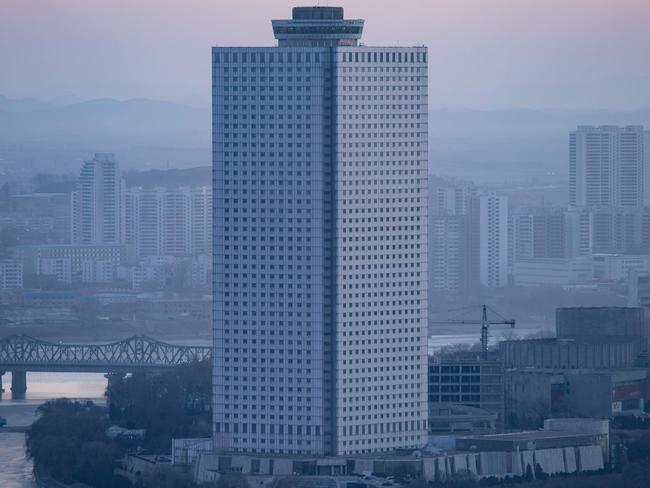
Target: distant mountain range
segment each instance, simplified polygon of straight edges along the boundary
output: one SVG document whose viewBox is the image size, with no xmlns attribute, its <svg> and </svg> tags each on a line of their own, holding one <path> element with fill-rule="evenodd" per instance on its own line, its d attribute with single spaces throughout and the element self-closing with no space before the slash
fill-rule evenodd
<svg viewBox="0 0 650 488">
<path fill-rule="evenodd" d="M 52 171 L 53 164 L 61 172 L 78 170 L 80 161 L 92 157 L 93 152 L 114 152 L 127 169 L 148 169 L 170 167 L 192 167 L 210 164 L 211 126 L 210 109 L 157 100 L 137 99 L 122 101 L 111 99 L 99 99 L 83 101 L 70 100 L 68 104 L 60 100 L 45 102 L 33 99 L 13 100 L 2 97 L 0 101 L 0 158 L 29 163 L 34 172 Z"/>
<path fill-rule="evenodd" d="M 460 108 L 440 108 L 429 111 L 432 132 L 450 135 L 460 132 L 481 134 L 486 136 L 506 138 L 512 135 L 520 136 L 527 135 L 532 139 L 551 135 L 555 136 L 559 132 L 566 134 L 578 125 L 643 125 L 650 126 L 650 109 L 635 111 L 611 110 L 545 110 L 521 109 L 479 110 Z"/>
<path fill-rule="evenodd" d="M 189 142 L 202 144 L 209 143 L 210 127 L 210 112 L 208 108 L 199 109 L 175 103 L 144 99 L 136 99 L 121 101 L 110 99 L 100 99 L 84 101 L 65 105 L 55 105 L 33 99 L 11 100 L 5 98 L 0 100 L 0 142 L 33 141 L 78 142 L 81 137 L 100 141 L 121 138 L 128 141 L 133 140 L 136 144 L 162 139 L 173 145 L 185 145 Z M 171 135 L 184 137 L 178 141 L 166 139 Z"/>
<path fill-rule="evenodd" d="M 37 110 L 43 110 L 70 105 L 85 101 L 79 97 L 71 96 L 63 96 L 54 98 L 46 101 L 34 98 L 15 99 L 11 99 L 4 96 L 0 95 L 0 111 L 13 112 L 23 112 Z"/>
<path fill-rule="evenodd" d="M 30 162 L 36 172 L 51 167 L 54 160 L 60 171 L 76 171 L 80 161 L 99 151 L 114 151 L 127 169 L 150 169 L 170 167 L 192 167 L 210 164 L 211 115 L 209 107 L 196 108 L 186 104 L 146 99 L 120 101 L 112 99 L 83 100 L 73 97 L 63 97 L 52 100 L 25 99 L 17 100 L 0 96 L 0 158 Z M 609 110 L 553 110 L 545 111 L 528 109 L 478 110 L 463 108 L 436 108 L 429 111 L 430 157 L 432 172 L 483 181 L 498 181 L 545 176 L 556 173 L 567 173 L 568 131 L 580 124 L 613 124 L 617 125 L 640 124 L 650 127 L 650 110 L 631 111 Z"/>
</svg>

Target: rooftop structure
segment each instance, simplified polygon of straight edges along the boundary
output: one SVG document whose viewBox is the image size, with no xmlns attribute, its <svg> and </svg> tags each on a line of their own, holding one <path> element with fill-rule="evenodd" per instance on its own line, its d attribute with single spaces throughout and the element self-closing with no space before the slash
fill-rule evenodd
<svg viewBox="0 0 650 488">
<path fill-rule="evenodd" d="M 497 429 L 497 423 L 499 419 L 498 413 L 479 408 L 453 403 L 444 403 L 430 403 L 429 408 L 429 432 L 432 434 L 456 434 L 461 433 L 482 434 L 495 433 Z"/>
<path fill-rule="evenodd" d="M 458 450 L 469 450 L 488 451 L 509 452 L 516 451 L 560 448 L 572 446 L 591 445 L 600 438 L 604 438 L 608 433 L 589 433 L 581 432 L 577 430 L 559 431 L 539 430 L 497 434 L 492 434 L 469 437 L 461 437 L 457 439 L 456 446 Z"/>
<path fill-rule="evenodd" d="M 295 47 L 342 46 L 356 46 L 362 34 L 364 21 L 360 19 L 354 20 L 344 19 L 344 11 L 342 7 L 293 7 L 291 20 L 273 20 L 272 23 L 274 35 L 278 42 L 279 47 L 286 47 L 291 46 Z"/>
<path fill-rule="evenodd" d="M 649 334 L 644 319 L 643 309 L 639 307 L 567 307 L 556 309 L 556 329 L 558 338 L 567 339 L 578 339 L 583 341 L 606 340 L 621 338 L 636 340 L 647 340 Z"/>
</svg>

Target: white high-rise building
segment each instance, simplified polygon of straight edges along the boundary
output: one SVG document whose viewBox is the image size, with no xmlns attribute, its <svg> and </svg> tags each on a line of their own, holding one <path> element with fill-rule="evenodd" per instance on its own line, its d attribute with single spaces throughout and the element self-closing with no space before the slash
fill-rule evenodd
<svg viewBox="0 0 650 488">
<path fill-rule="evenodd" d="M 163 200 L 164 188 L 145 189 L 138 187 L 132 187 L 127 190 L 126 201 L 126 241 L 128 245 L 133 247 L 134 254 L 138 259 L 150 256 L 163 256 Z"/>
<path fill-rule="evenodd" d="M 476 195 L 476 189 L 473 184 L 464 182 L 454 183 L 432 187 L 432 183 L 430 181 L 430 189 L 431 193 L 430 202 L 430 206 L 436 214 L 449 215 L 469 215 L 471 199 Z"/>
<path fill-rule="evenodd" d="M 441 180 L 430 175 L 429 180 L 429 209 L 428 224 L 429 228 L 428 245 L 428 261 L 430 281 L 429 298 L 442 292 L 455 296 L 467 296 L 470 286 L 470 243 L 469 239 L 470 231 L 470 216 L 472 199 L 476 196 L 476 189 L 471 183 Z"/>
<path fill-rule="evenodd" d="M 492 287 L 499 287 L 507 285 L 508 281 L 508 200 L 506 196 L 502 196 L 495 193 L 488 193 L 479 196 L 477 209 L 478 213 L 478 230 L 479 281 L 481 286 Z"/>
<path fill-rule="evenodd" d="M 212 188 L 207 186 L 200 187 L 190 190 L 190 214 L 191 216 L 189 228 L 190 244 L 190 250 L 192 255 L 206 254 L 211 255 L 212 251 Z"/>
<path fill-rule="evenodd" d="M 571 207 L 617 207 L 638 208 L 642 206 L 644 201 L 644 135 L 643 126 L 628 126 L 623 128 L 616 126 L 579 126 L 576 131 L 570 132 L 570 185 L 569 202 Z"/>
<path fill-rule="evenodd" d="M 158 188 L 144 189 L 140 187 L 132 187 L 127 190 L 126 203 L 126 240 L 134 249 L 136 258 L 167 255 L 180 256 L 206 254 L 211 253 L 212 190 L 208 187 L 199 187 L 195 188 L 183 187 L 174 189 Z"/>
<path fill-rule="evenodd" d="M 650 207 L 650 130 L 646 130 L 643 134 L 643 207 Z"/>
<path fill-rule="evenodd" d="M 441 291 L 451 294 L 467 293 L 467 264 L 466 259 L 468 251 L 467 240 L 468 230 L 467 217 L 463 215 L 434 215 L 429 220 L 429 254 L 431 278 L 430 282 L 431 294 Z"/>
<path fill-rule="evenodd" d="M 111 153 L 97 153 L 91 161 L 84 162 L 77 183 L 76 191 L 72 193 L 72 244 L 120 244 L 124 242 L 124 214 L 125 210 L 124 195 L 124 183 L 120 172 L 119 163 Z"/>
<path fill-rule="evenodd" d="M 214 440 L 219 451 L 301 454 L 345 454 L 387 451 L 402 447 L 423 447 L 427 439 L 427 48 L 358 46 L 363 20 L 343 20 L 343 8 L 327 7 L 293 8 L 293 19 L 272 21 L 278 48 L 213 48 L 213 60 L 214 296 Z"/>
</svg>

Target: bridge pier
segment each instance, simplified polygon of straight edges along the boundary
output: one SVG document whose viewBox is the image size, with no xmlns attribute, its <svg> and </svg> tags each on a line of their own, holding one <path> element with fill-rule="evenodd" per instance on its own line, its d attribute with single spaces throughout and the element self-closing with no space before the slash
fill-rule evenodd
<svg viewBox="0 0 650 488">
<path fill-rule="evenodd" d="M 13 394 L 18 394 L 22 395 L 22 394 L 26 393 L 27 387 L 26 371 L 22 370 L 20 371 L 12 371 L 12 383 L 11 390 Z"/>
</svg>

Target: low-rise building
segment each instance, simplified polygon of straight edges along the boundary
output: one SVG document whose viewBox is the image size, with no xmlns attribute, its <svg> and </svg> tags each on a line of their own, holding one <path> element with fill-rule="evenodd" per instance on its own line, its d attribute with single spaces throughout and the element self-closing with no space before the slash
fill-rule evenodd
<svg viewBox="0 0 650 488">
<path fill-rule="evenodd" d="M 478 352 L 457 352 L 429 356 L 428 372 L 430 427 L 432 414 L 439 413 L 438 404 L 453 404 L 476 408 L 497 415 L 496 427 L 501 429 L 503 422 L 503 365 L 498 355 L 492 354 L 485 358 Z"/>
<path fill-rule="evenodd" d="M 592 259 L 587 257 L 578 257 L 576 258 L 531 258 L 519 259 L 514 261 L 513 276 L 513 281 L 516 286 L 563 286 L 588 283 L 594 282 L 594 265 Z"/>
<path fill-rule="evenodd" d="M 616 282 L 626 282 L 635 274 L 646 274 L 650 272 L 650 255 L 620 254 L 596 254 L 592 257 L 594 270 L 594 278 L 599 281 Z"/>
<path fill-rule="evenodd" d="M 61 283 L 72 283 L 72 269 L 71 260 L 68 258 L 39 258 L 37 261 L 36 274 L 40 276 L 51 276 Z"/>
<path fill-rule="evenodd" d="M 526 258 L 515 260 L 513 266 L 513 283 L 519 286 L 564 286 L 581 285 L 600 282 L 625 282 L 635 275 L 650 273 L 650 255 L 600 254 L 595 255 L 560 258 Z"/>
<path fill-rule="evenodd" d="M 484 409 L 453 403 L 429 403 L 429 434 L 434 435 L 463 434 L 469 433 L 476 434 L 485 434 L 497 432 L 497 427 L 499 419 L 498 413 L 488 411 Z"/>
<path fill-rule="evenodd" d="M 125 249 L 123 245 L 105 245 L 80 244 L 76 245 L 40 245 L 18 246 L 14 251 L 14 258 L 22 263 L 25 276 L 42 274 L 39 267 L 43 260 L 69 260 L 71 281 L 81 280 L 82 276 L 84 263 L 91 261 L 101 261 L 111 263 L 116 266 L 124 261 Z"/>
<path fill-rule="evenodd" d="M 505 341 L 500 344 L 499 348 L 506 370 L 505 376 L 506 420 L 510 427 L 539 426 L 544 419 L 554 415 L 605 418 L 643 413 L 645 403 L 647 370 L 643 365 L 648 353 L 648 332 L 643 309 L 632 307 L 569 307 L 556 310 L 556 339 L 544 339 Z"/>
<path fill-rule="evenodd" d="M 43 239 L 50 243 L 69 243 L 70 235 L 71 213 L 70 197 L 69 193 L 24 193 L 10 196 L 8 208 L 0 210 L 0 225 L 25 234 L 21 240 L 27 239 L 32 242 L 38 242 Z"/>
<path fill-rule="evenodd" d="M 539 427 L 545 419 L 555 416 L 594 418 L 599 419 L 641 414 L 644 410 L 646 390 L 647 370 L 643 368 L 593 370 L 541 369 L 515 369 L 507 370 L 505 376 L 506 402 L 506 417 L 509 426 L 515 428 Z"/>
<path fill-rule="evenodd" d="M 350 488 L 384 486 L 390 476 L 409 474 L 429 482 L 444 483 L 458 475 L 470 473 L 479 480 L 489 478 L 503 480 L 509 478 L 529 476 L 534 479 L 539 475 L 567 474 L 602 471 L 609 464 L 609 421 L 585 419 L 548 419 L 541 430 L 491 435 L 458 436 L 447 449 L 429 446 L 422 451 L 327 457 L 257 455 L 205 452 L 201 443 L 197 444 L 192 440 L 174 443 L 180 448 L 176 459 L 183 461 L 190 458 L 194 460 L 192 467 L 195 481 L 200 483 L 218 480 L 222 475 L 234 472 L 242 474 L 256 485 L 262 480 L 263 485 L 293 475 L 297 486 L 309 488 L 320 486 Z M 188 452 L 196 446 L 200 447 L 194 456 Z"/>
<path fill-rule="evenodd" d="M 502 341 L 499 345 L 505 368 L 581 369 L 590 368 L 628 368 L 634 366 L 638 357 L 640 344 L 634 340 L 622 338 L 587 342 L 574 339 L 563 339 L 548 338 L 544 339 Z"/>
<path fill-rule="evenodd" d="M 638 307 L 564 307 L 556 309 L 556 334 L 559 339 L 574 339 L 582 341 L 624 339 L 637 341 L 645 343 L 650 335 L 650 331 L 644 317 L 643 309 Z"/>
<path fill-rule="evenodd" d="M 472 464 L 476 464 L 479 478 L 491 477 L 504 478 L 518 476 L 525 476 L 534 479 L 539 474 L 550 475 L 601 471 L 609 464 L 609 421 L 588 419 L 548 419 L 544 424 L 544 430 L 527 431 L 457 438 L 456 449 L 462 452 L 478 452 L 475 459 L 454 456 L 456 461 L 465 462 L 472 472 Z M 458 472 L 458 463 L 454 463 L 454 471 Z"/>
<path fill-rule="evenodd" d="M 506 368 L 583 369 L 601 369 L 606 368 L 617 369 L 634 367 L 638 362 L 639 356 L 647 351 L 649 334 L 642 307 L 568 307 L 556 309 L 556 338 L 504 341 L 499 344 L 499 349 Z"/>
<path fill-rule="evenodd" d="M 0 260 L 0 290 L 18 289 L 23 287 L 23 270 L 22 263 L 12 260 Z"/>
<path fill-rule="evenodd" d="M 115 262 L 108 260 L 87 260 L 82 263 L 81 281 L 84 283 L 105 283 L 103 284 L 112 283 L 115 279 L 117 266 Z"/>
</svg>

